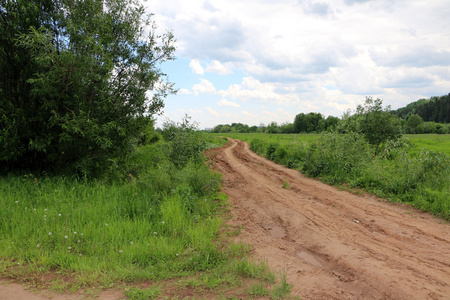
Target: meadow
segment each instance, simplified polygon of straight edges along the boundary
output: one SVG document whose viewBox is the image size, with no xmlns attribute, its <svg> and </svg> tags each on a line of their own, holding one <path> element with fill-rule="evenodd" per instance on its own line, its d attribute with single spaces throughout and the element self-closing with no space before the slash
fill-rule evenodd
<svg viewBox="0 0 450 300">
<path fill-rule="evenodd" d="M 407 137 L 412 144 L 412 147 L 408 151 L 408 153 L 417 155 L 422 149 L 426 149 L 444 153 L 450 156 L 450 134 L 406 134 L 405 137 Z"/>
<path fill-rule="evenodd" d="M 450 221 L 450 135 L 425 134 L 421 135 L 405 135 L 398 141 L 386 143 L 378 154 L 374 149 L 361 135 L 354 133 L 345 134 L 327 133 L 321 135 L 313 134 L 261 134 L 230 134 L 226 136 L 247 141 L 254 152 L 278 163 L 298 170 L 309 176 L 319 178 L 327 183 L 355 191 L 363 190 L 395 202 L 401 202 L 410 204 L 419 209 L 430 212 Z"/>
<path fill-rule="evenodd" d="M 221 175 L 210 170 L 201 151 L 223 145 L 226 141 L 220 138 L 203 138 L 193 132 L 180 132 L 169 142 L 162 141 L 142 147 L 128 158 L 123 178 L 91 179 L 30 173 L 4 176 L 0 182 L 0 277 L 13 278 L 33 286 L 64 292 L 81 290 L 88 296 L 95 296 L 101 289 L 112 288 L 122 290 L 129 299 L 151 299 L 165 296 L 174 297 L 184 289 L 189 289 L 200 295 L 208 294 L 212 298 L 232 299 L 236 295 L 243 297 L 269 296 L 273 299 L 289 298 L 290 288 L 283 274 L 276 274 L 270 270 L 265 262 L 251 261 L 248 256 L 250 246 L 229 242 L 229 238 L 239 233 L 239 229 L 223 225 L 229 216 L 227 196 L 220 193 Z M 151 282 L 151 287 L 141 288 L 138 283 Z M 163 290 L 172 290 L 176 294 L 166 295 Z"/>
</svg>

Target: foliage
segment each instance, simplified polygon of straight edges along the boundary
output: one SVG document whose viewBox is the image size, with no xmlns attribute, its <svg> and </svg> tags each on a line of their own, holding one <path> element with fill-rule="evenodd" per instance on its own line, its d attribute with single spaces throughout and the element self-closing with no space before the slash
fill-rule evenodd
<svg viewBox="0 0 450 300">
<path fill-rule="evenodd" d="M 202 151 L 206 150 L 207 145 L 205 140 L 200 135 L 198 131 L 198 123 L 192 122 L 190 116 L 185 116 L 180 124 L 172 121 L 166 121 L 163 125 L 162 134 L 166 141 L 168 141 L 168 154 L 171 161 L 178 167 L 183 167 L 191 161 L 201 161 L 203 157 Z"/>
<path fill-rule="evenodd" d="M 50 170 L 69 168 L 85 174 L 114 167 L 121 160 L 140 142 L 142 132 L 152 124 L 152 115 L 159 112 L 163 106 L 163 99 L 172 89 L 171 84 L 164 82 L 164 75 L 158 67 L 160 63 L 173 58 L 173 35 L 169 33 L 159 36 L 155 34 L 155 26 L 141 4 L 135 0 L 35 1 L 1 1 L 0 14 L 0 67 L 3 71 L 0 75 L 0 165 L 3 171 L 17 169 Z M 145 29 L 148 25 L 152 28 L 148 34 Z M 154 94 L 148 94 L 147 90 L 152 90 Z"/>
<path fill-rule="evenodd" d="M 424 129 L 423 120 L 419 115 L 415 114 L 412 114 L 407 120 L 405 124 L 406 133 L 413 134 L 423 133 Z"/>
<path fill-rule="evenodd" d="M 310 112 L 312 113 L 305 114 L 303 113 L 297 114 L 294 120 L 294 125 L 296 129 L 296 132 L 300 133 L 301 132 L 309 133 L 314 132 L 320 132 L 324 130 L 326 128 L 322 128 L 319 126 L 323 125 L 323 122 L 320 122 L 324 119 L 321 113 L 316 113 Z"/>
<path fill-rule="evenodd" d="M 416 114 L 421 117 L 424 121 L 428 122 L 441 123 L 450 123 L 450 94 L 438 97 L 432 97 L 429 99 L 421 99 L 417 101 L 410 103 L 405 107 L 399 109 L 393 112 L 404 119 L 407 119 L 414 114 Z"/>
<path fill-rule="evenodd" d="M 343 121 L 337 129 L 338 131 L 343 133 L 354 132 L 362 134 L 369 143 L 375 146 L 375 153 L 379 152 L 383 143 L 385 143 L 390 140 L 395 140 L 401 137 L 402 133 L 401 123 L 397 116 L 390 114 L 390 108 L 389 106 L 383 109 L 381 99 L 377 99 L 373 100 L 371 97 L 367 97 L 363 105 L 358 105 L 355 114 L 351 115 L 349 112 L 343 116 Z"/>
<path fill-rule="evenodd" d="M 333 183 L 340 183 L 344 182 L 350 178 L 359 176 L 362 169 L 372 158 L 372 150 L 362 134 L 352 133 L 342 135 L 334 133 L 324 134 L 317 143 L 311 144 L 306 155 L 302 170 L 309 175 L 314 177 L 325 176 L 327 181 Z"/>
</svg>

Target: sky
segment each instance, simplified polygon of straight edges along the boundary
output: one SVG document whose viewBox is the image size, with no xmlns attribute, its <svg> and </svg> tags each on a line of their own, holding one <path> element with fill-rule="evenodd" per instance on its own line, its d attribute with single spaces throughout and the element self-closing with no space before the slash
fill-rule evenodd
<svg viewBox="0 0 450 300">
<path fill-rule="evenodd" d="M 167 97 L 163 114 L 157 118 L 157 127 L 168 119 L 179 123 L 186 114 L 199 124 L 200 129 L 238 122 L 250 125 L 292 123 L 297 114 L 315 112 L 340 117 L 349 109 L 353 111 L 368 97 L 381 98 L 384 106 L 390 105 L 394 110 L 417 100 L 450 93 L 450 0 L 210 0 L 142 0 L 148 11 L 152 14 L 160 32 L 172 31 L 176 40 L 176 60 L 164 63 L 160 66 L 179 92 Z"/>
</svg>

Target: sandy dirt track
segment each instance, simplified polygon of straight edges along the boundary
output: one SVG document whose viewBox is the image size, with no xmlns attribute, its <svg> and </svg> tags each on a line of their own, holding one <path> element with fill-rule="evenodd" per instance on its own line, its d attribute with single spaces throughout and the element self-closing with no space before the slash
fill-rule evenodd
<svg viewBox="0 0 450 300">
<path fill-rule="evenodd" d="M 234 139 L 231 144 L 220 149 L 212 150 L 209 155 L 218 171 L 224 174 L 224 190 L 233 204 L 231 225 L 242 226 L 242 233 L 235 239 L 251 245 L 254 257 L 266 260 L 276 270 L 285 270 L 289 282 L 293 284 L 293 293 L 305 299 L 450 299 L 450 224 L 404 205 L 395 204 L 367 195 L 357 195 L 331 187 L 313 179 L 307 178 L 297 171 L 286 168 L 258 156 L 250 150 L 248 144 Z M 289 189 L 282 188 L 284 182 L 289 183 Z"/>
</svg>

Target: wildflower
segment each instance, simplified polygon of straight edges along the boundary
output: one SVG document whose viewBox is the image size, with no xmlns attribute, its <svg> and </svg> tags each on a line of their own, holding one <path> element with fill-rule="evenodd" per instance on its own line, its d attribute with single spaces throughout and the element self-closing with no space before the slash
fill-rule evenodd
<svg viewBox="0 0 450 300">
<path fill-rule="evenodd" d="M 179 256 L 179 253 L 176 253 L 176 256 Z"/>
<path fill-rule="evenodd" d="M 80 252 L 79 256 L 81 257 L 82 255 Z"/>
<path fill-rule="evenodd" d="M 123 253 L 123 250 L 119 250 L 119 253 Z"/>
<path fill-rule="evenodd" d="M 38 249 L 41 245 L 39 244 L 37 244 Z"/>
<path fill-rule="evenodd" d="M 44 218 L 48 217 L 46 216 L 48 215 L 44 215 Z"/>
<path fill-rule="evenodd" d="M 133 241 L 131 241 L 130 243 L 132 246 L 133 242 Z"/>
<path fill-rule="evenodd" d="M 52 232 L 49 232 L 50 237 L 52 234 Z"/>
<path fill-rule="evenodd" d="M 18 204 L 18 201 L 15 201 L 16 204 Z"/>
<path fill-rule="evenodd" d="M 44 211 L 47 211 L 47 209 L 44 209 Z"/>
<path fill-rule="evenodd" d="M 70 245 L 68 248 L 69 250 L 73 248 L 71 247 Z"/>
<path fill-rule="evenodd" d="M 32 209 L 35 211 L 36 211 L 36 208 Z"/>
<path fill-rule="evenodd" d="M 153 232 L 154 235 L 157 235 L 157 232 Z"/>
<path fill-rule="evenodd" d="M 82 236 L 85 234 L 81 233 L 81 237 Z"/>
<path fill-rule="evenodd" d="M 76 233 L 78 232 L 74 232 L 74 235 L 78 234 Z"/>
<path fill-rule="evenodd" d="M 65 239 L 68 239 L 68 236 L 66 234 Z"/>
<path fill-rule="evenodd" d="M 108 226 L 108 223 L 106 223 L 105 226 Z"/>
<path fill-rule="evenodd" d="M 163 222 L 162 220 L 162 224 L 165 224 L 164 220 Z"/>
<path fill-rule="evenodd" d="M 61 214 L 58 214 L 58 217 L 61 217 Z"/>
</svg>

